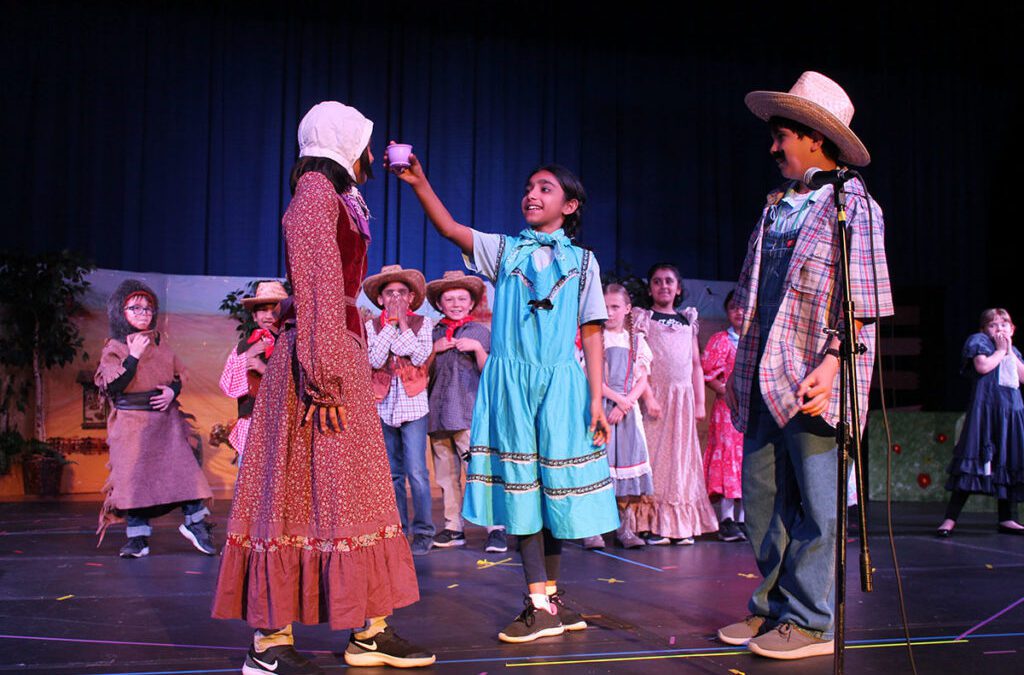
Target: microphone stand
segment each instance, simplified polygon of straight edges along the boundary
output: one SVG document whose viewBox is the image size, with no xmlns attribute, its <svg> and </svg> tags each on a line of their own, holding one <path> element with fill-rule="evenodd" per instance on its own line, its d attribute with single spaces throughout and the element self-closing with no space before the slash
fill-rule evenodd
<svg viewBox="0 0 1024 675">
<path fill-rule="evenodd" d="M 843 292 L 842 312 L 845 335 L 840 335 L 836 329 L 826 328 L 824 332 L 840 338 L 840 417 L 836 428 L 837 450 L 837 523 L 835 573 L 835 641 L 833 675 L 843 675 L 845 648 L 846 554 L 847 521 L 848 463 L 851 452 L 855 459 L 857 496 L 861 506 L 859 510 L 861 587 L 864 592 L 872 592 L 872 571 L 866 525 L 866 509 L 862 501 L 865 495 L 862 465 L 860 418 L 855 357 L 866 352 L 866 347 L 858 342 L 851 288 L 849 283 L 850 275 L 849 247 L 845 207 L 845 192 L 841 179 L 834 187 Z"/>
</svg>

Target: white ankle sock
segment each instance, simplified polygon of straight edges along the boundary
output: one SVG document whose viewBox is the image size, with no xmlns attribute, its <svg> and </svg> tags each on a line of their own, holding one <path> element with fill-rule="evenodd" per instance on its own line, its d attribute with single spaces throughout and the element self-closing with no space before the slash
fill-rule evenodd
<svg viewBox="0 0 1024 675">
<path fill-rule="evenodd" d="M 553 613 L 546 593 L 542 593 L 538 594 L 534 593 L 529 594 L 534 607 L 538 609 L 542 609 L 550 613 Z"/>
</svg>

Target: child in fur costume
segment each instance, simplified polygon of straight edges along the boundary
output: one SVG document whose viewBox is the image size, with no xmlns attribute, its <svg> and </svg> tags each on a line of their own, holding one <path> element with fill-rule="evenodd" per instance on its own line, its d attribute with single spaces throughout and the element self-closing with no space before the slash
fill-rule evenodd
<svg viewBox="0 0 1024 675">
<path fill-rule="evenodd" d="M 110 475 L 103 489 L 106 497 L 100 516 L 100 535 L 110 523 L 123 519 L 127 522 L 128 542 L 119 550 L 122 558 L 139 558 L 149 554 L 150 520 L 180 507 L 185 517 L 178 531 L 199 551 L 208 555 L 216 554 L 206 517 L 210 513 L 202 502 L 213 495 L 197 460 L 198 439 L 177 401 L 182 385 L 182 366 L 172 350 L 156 331 L 159 307 L 155 293 L 139 280 L 129 279 L 121 283 L 107 302 L 111 336 L 104 346 L 95 378 L 96 385 L 112 400 L 107 424 L 110 453 Z"/>
</svg>

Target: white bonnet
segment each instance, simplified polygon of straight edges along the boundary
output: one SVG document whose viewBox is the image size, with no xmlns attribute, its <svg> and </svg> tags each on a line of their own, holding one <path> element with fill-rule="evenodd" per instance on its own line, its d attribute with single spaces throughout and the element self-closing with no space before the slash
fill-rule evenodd
<svg viewBox="0 0 1024 675">
<path fill-rule="evenodd" d="M 300 122 L 298 130 L 299 157 L 313 156 L 330 158 L 340 164 L 355 181 L 353 166 L 369 143 L 374 124 L 355 108 L 336 101 L 325 101 L 313 106 Z"/>
</svg>

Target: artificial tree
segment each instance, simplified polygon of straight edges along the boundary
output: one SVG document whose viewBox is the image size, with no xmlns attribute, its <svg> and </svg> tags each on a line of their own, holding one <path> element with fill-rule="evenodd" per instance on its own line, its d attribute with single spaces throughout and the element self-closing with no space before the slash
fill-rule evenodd
<svg viewBox="0 0 1024 675">
<path fill-rule="evenodd" d="M 13 427 L 11 413 L 15 409 L 23 413 L 33 404 L 33 428 L 31 440 L 24 444 L 25 454 L 48 456 L 63 464 L 67 461 L 45 445 L 46 431 L 45 394 L 43 372 L 57 366 L 64 366 L 73 361 L 81 350 L 83 339 L 73 318 L 81 309 L 81 299 L 89 284 L 84 278 L 93 268 L 92 264 L 76 253 L 64 251 L 36 255 L 0 251 L 0 364 L 3 368 L 3 376 L 0 382 L 0 432 L 18 433 Z M 89 356 L 82 351 L 83 360 Z"/>
</svg>

